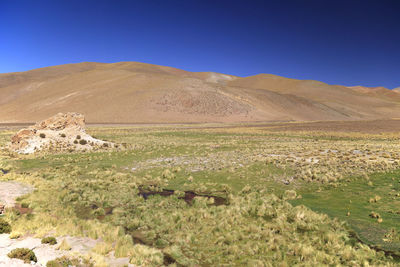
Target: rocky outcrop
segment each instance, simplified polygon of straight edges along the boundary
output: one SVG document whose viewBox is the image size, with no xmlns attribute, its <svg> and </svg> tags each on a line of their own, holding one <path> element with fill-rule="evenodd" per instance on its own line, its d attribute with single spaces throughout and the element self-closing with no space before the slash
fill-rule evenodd
<svg viewBox="0 0 400 267">
<path fill-rule="evenodd" d="M 71 151 L 80 150 L 90 150 L 102 148 L 109 148 L 114 147 L 114 143 L 107 142 L 94 138 L 86 133 L 85 128 L 85 119 L 82 114 L 70 112 L 72 113 L 60 113 L 52 117 L 37 123 L 33 126 L 26 129 L 22 129 L 11 138 L 10 150 L 19 153 L 28 154 L 43 150 L 58 151 L 67 150 Z"/>
<path fill-rule="evenodd" d="M 85 129 L 85 119 L 83 115 L 78 113 L 60 113 L 50 118 L 40 122 L 36 123 L 37 124 L 33 127 L 38 130 L 51 130 L 58 131 L 68 129 L 74 129 L 78 131 L 84 131 Z"/>
</svg>

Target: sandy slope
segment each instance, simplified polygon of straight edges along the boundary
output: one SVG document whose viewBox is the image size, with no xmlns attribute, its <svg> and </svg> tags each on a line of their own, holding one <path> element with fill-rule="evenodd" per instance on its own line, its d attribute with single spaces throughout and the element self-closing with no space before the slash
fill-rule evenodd
<svg viewBox="0 0 400 267">
<path fill-rule="evenodd" d="M 122 62 L 113 64 L 97 63 L 88 63 L 70 64 L 32 70 L 27 72 L 0 74 L 0 122 L 31 122 L 43 119 L 59 112 L 75 111 L 85 114 L 88 122 L 99 123 L 198 122 L 226 122 L 288 120 L 345 120 L 387 118 L 398 117 L 400 113 L 400 94 L 396 93 L 384 88 L 349 87 L 328 85 L 317 81 L 304 81 L 263 74 L 242 78 L 230 75 L 206 72 L 194 73 L 169 67 L 133 62 Z"/>
</svg>

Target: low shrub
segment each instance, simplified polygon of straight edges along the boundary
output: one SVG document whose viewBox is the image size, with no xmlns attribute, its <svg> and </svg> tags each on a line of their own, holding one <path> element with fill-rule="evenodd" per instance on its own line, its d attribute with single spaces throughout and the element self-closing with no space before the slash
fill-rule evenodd
<svg viewBox="0 0 400 267">
<path fill-rule="evenodd" d="M 78 144 L 78 140 L 74 140 L 74 144 Z"/>
<path fill-rule="evenodd" d="M 16 248 L 6 255 L 10 258 L 15 258 L 23 260 L 26 263 L 30 263 L 31 261 L 36 262 L 37 262 L 37 259 L 34 252 L 31 250 L 27 248 Z"/>
<path fill-rule="evenodd" d="M 45 138 L 47 136 L 43 133 L 39 133 L 41 134 L 39 135 L 41 138 Z"/>
<path fill-rule="evenodd" d="M 41 243 L 44 244 L 48 244 L 53 245 L 57 244 L 57 241 L 55 237 L 49 236 L 50 237 L 46 237 L 41 240 Z"/>
<path fill-rule="evenodd" d="M 82 139 L 78 142 L 82 145 L 86 145 L 87 143 L 88 142 L 84 139 Z"/>
<path fill-rule="evenodd" d="M 76 139 L 80 140 L 78 139 L 81 139 L 81 137 L 82 136 L 78 135 L 77 134 Z"/>
<path fill-rule="evenodd" d="M 11 228 L 10 224 L 6 221 L 4 219 L 0 218 L 0 234 L 6 233 L 10 233 L 11 232 Z"/>
<path fill-rule="evenodd" d="M 64 138 L 67 136 L 63 133 L 59 135 L 63 138 Z"/>
</svg>

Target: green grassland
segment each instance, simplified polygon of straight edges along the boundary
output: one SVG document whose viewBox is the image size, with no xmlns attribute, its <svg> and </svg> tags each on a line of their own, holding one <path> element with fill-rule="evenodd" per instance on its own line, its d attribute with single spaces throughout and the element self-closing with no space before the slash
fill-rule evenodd
<svg viewBox="0 0 400 267">
<path fill-rule="evenodd" d="M 380 265 L 395 265 L 400 251 L 400 165 L 400 142 L 396 136 L 331 133 L 306 133 L 272 132 L 267 129 L 246 127 L 211 129 L 183 127 L 153 127 L 90 128 L 89 133 L 98 138 L 121 144 L 119 149 L 107 151 L 63 153 L 43 153 L 35 155 L 17 155 L 2 149 L 0 168 L 11 170 L 8 174 L 0 175 L 0 180 L 15 180 L 35 185 L 35 192 L 17 200 L 33 209 L 32 214 L 7 213 L 6 217 L 15 231 L 44 236 L 51 232 L 57 235 L 73 235 L 101 239 L 102 243 L 93 250 L 95 263 L 101 267 L 101 258 L 113 251 L 117 257 L 130 257 L 133 264 L 148 266 L 275 266 L 346 265 L 357 266 Z M 202 195 L 223 197 L 227 202 L 222 205 L 214 205 L 212 198 L 198 197 L 188 204 L 183 199 L 184 191 L 192 191 Z M 175 190 L 173 195 L 166 197 L 155 194 L 144 198 L 141 191 L 159 192 L 165 189 Z M 5 145 L 12 132 L 0 132 L 0 142 Z"/>
</svg>

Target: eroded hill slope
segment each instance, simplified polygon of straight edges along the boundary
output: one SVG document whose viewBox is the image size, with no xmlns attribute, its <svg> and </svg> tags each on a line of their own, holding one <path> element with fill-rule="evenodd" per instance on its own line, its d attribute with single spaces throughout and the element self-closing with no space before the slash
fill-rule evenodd
<svg viewBox="0 0 400 267">
<path fill-rule="evenodd" d="M 397 117 L 400 112 L 400 95 L 384 88 L 376 90 L 367 88 L 336 86 L 314 81 L 295 80 L 272 75 L 262 74 L 243 78 L 230 75 L 208 72 L 195 73 L 169 67 L 133 62 L 123 62 L 110 64 L 86 62 L 77 64 L 70 64 L 37 69 L 25 72 L 0 74 L 0 122 L 30 122 L 37 121 L 59 112 L 77 111 L 85 115 L 89 123 L 212 122 L 270 121 L 277 120 L 345 120 L 387 118 Z"/>
</svg>

